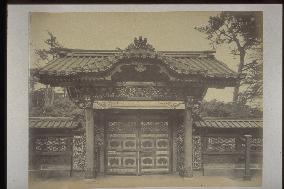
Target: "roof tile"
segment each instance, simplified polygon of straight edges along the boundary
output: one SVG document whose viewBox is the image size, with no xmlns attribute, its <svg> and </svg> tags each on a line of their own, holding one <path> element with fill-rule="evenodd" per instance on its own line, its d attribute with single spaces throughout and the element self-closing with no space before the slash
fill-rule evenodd
<svg viewBox="0 0 284 189">
<path fill-rule="evenodd" d="M 30 117 L 29 120 L 29 128 L 35 129 L 33 128 L 42 129 L 47 129 L 51 128 L 56 129 L 64 128 L 69 129 L 77 128 L 79 125 L 79 123 L 75 121 L 68 117 Z"/>
<path fill-rule="evenodd" d="M 44 67 L 40 70 L 40 74 L 57 75 L 66 75 L 75 74 L 81 72 L 91 72 L 95 73 L 108 70 L 119 60 L 116 56 L 116 51 L 106 53 L 102 55 L 102 51 L 91 51 L 85 55 L 83 51 L 79 53 L 73 52 L 57 59 L 51 62 Z M 172 53 L 165 53 L 161 52 L 162 56 L 161 61 L 171 69 L 178 73 L 183 73 L 189 74 L 193 72 L 207 72 L 208 76 L 219 77 L 226 77 L 237 78 L 238 76 L 235 72 L 231 70 L 223 63 L 217 60 L 213 55 L 201 57 L 196 55 L 189 52 L 184 52 L 180 52 Z"/>
<path fill-rule="evenodd" d="M 207 120 L 197 121 L 194 123 L 196 127 L 203 128 L 262 128 L 263 126 L 263 121 L 261 120 L 219 120 L 209 119 L 211 120 Z"/>
</svg>

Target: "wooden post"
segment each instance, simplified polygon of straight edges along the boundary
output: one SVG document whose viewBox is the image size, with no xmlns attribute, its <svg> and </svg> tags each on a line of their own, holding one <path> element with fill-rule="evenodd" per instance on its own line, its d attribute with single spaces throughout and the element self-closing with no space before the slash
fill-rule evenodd
<svg viewBox="0 0 284 189">
<path fill-rule="evenodd" d="M 245 157 L 245 171 L 244 180 L 249 180 L 251 179 L 250 166 L 250 156 L 251 140 L 252 136 L 250 135 L 244 135 L 246 140 L 246 144 Z"/>
<path fill-rule="evenodd" d="M 206 144 L 207 146 L 207 138 L 204 133 L 204 131 L 202 131 L 201 140 L 201 164 L 202 172 L 202 176 L 205 176 L 205 167 L 204 169 L 205 159 L 206 159 L 205 156 L 204 152 L 205 152 L 207 148 Z"/>
<path fill-rule="evenodd" d="M 172 150 L 172 169 L 173 173 L 177 173 L 177 152 L 178 154 L 177 149 L 177 136 L 176 127 L 173 127 L 172 137 L 173 141 Z M 177 125 L 176 123 L 175 126 Z"/>
<path fill-rule="evenodd" d="M 193 149 L 193 138 L 192 133 L 193 121 L 191 108 L 191 97 L 187 97 L 185 101 L 185 105 L 184 122 L 184 145 L 184 177 L 193 177 L 192 163 Z"/>
<path fill-rule="evenodd" d="M 105 150 L 104 146 L 105 141 L 104 137 L 106 136 L 103 136 L 102 140 L 103 144 L 104 145 L 100 146 L 100 150 L 99 154 L 100 152 L 99 166 L 100 174 L 104 175 L 105 174 L 104 170 L 105 172 L 105 160 L 104 162 L 105 158 Z M 103 135 L 105 135 L 105 122 L 104 113 L 102 112 L 100 112 L 99 116 L 100 122 L 99 126 L 101 130 L 103 133 Z"/>
<path fill-rule="evenodd" d="M 73 139 L 74 135 L 72 135 L 72 137 L 71 135 L 69 139 L 70 151 L 70 162 L 71 160 L 70 167 L 70 177 L 74 176 L 73 175 Z"/>
<path fill-rule="evenodd" d="M 95 176 L 95 139 L 94 141 L 95 132 L 94 117 L 94 113 L 92 108 L 86 108 L 85 111 L 86 130 L 86 163 L 85 178 L 94 178 Z"/>
</svg>

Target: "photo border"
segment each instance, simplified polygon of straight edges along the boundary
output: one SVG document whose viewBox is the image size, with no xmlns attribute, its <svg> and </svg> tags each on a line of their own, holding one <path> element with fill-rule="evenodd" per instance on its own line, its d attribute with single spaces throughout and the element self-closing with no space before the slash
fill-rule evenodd
<svg viewBox="0 0 284 189">
<path fill-rule="evenodd" d="M 264 11 L 264 104 L 264 115 L 263 119 L 264 123 L 263 168 L 263 183 L 262 187 L 221 187 L 224 188 L 265 188 L 270 188 L 277 189 L 282 187 L 282 42 L 282 9 L 281 5 L 210 5 L 206 4 L 202 5 L 193 5 L 182 5 L 8 5 L 7 56 L 7 180 L 8 188 L 21 188 L 23 189 L 28 187 L 28 98 L 28 74 L 29 52 L 28 30 L 29 22 L 29 12 L 82 12 L 91 11 L 108 12 L 112 11 L 119 12 L 147 12 L 151 11 L 155 12 L 176 11 L 221 11 L 225 10 L 244 11 Z M 213 189 L 218 187 L 208 187 Z M 192 188 L 201 188 L 199 187 L 189 187 Z"/>
</svg>

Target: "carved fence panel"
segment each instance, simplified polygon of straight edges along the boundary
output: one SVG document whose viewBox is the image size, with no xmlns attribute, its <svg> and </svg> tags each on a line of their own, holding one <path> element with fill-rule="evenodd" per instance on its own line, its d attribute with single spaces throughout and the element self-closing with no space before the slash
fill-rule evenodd
<svg viewBox="0 0 284 189">
<path fill-rule="evenodd" d="M 202 165 L 201 166 L 202 162 L 201 155 L 202 150 L 201 145 L 201 136 L 196 136 L 198 135 L 194 136 L 193 137 L 193 169 L 197 169 L 195 170 L 201 169 Z"/>
<path fill-rule="evenodd" d="M 208 168 L 229 169 L 243 169 L 247 168 L 246 163 L 247 153 L 249 153 L 249 168 L 261 168 L 262 162 L 262 137 L 257 137 L 255 136 L 251 138 L 250 144 L 249 151 L 246 151 L 246 141 L 245 137 L 241 135 L 235 136 L 229 136 L 223 135 L 225 136 L 202 136 L 202 153 L 201 157 L 202 161 L 201 165 L 203 170 L 204 175 L 204 167 Z"/>
<path fill-rule="evenodd" d="M 77 171 L 85 170 L 86 152 L 86 139 L 85 135 L 77 135 L 73 137 L 73 170 L 79 170 Z"/>
<path fill-rule="evenodd" d="M 70 176 L 72 171 L 72 148 L 73 150 L 72 141 L 72 136 L 56 136 L 50 135 L 52 136 L 35 136 L 31 141 L 31 149 L 32 147 L 31 156 L 31 165 L 30 169 L 33 171 L 39 172 L 41 176 L 56 176 L 53 174 L 60 175 L 66 175 Z"/>
</svg>

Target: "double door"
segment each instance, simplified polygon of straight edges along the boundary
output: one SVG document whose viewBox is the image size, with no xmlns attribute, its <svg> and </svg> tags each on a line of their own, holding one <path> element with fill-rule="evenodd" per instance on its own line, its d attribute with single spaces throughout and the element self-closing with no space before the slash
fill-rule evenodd
<svg viewBox="0 0 284 189">
<path fill-rule="evenodd" d="M 170 127 L 169 122 L 166 118 L 145 116 L 120 116 L 109 118 L 106 123 L 106 174 L 130 174 L 134 175 L 151 174 L 157 174 L 168 173 L 170 172 L 171 152 Z"/>
</svg>

